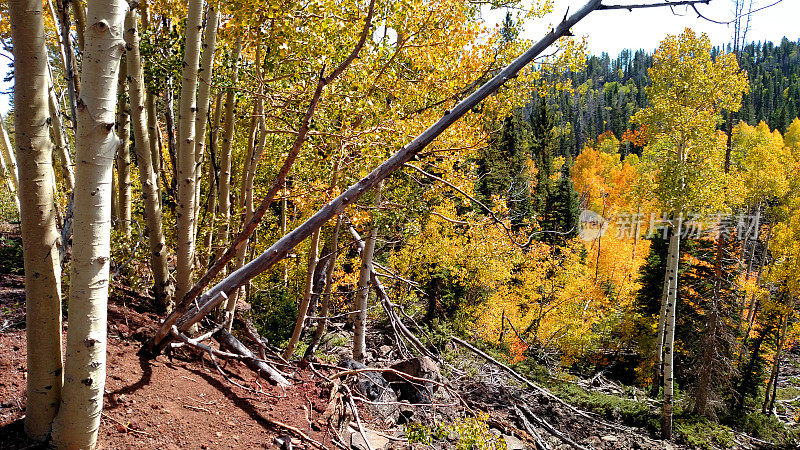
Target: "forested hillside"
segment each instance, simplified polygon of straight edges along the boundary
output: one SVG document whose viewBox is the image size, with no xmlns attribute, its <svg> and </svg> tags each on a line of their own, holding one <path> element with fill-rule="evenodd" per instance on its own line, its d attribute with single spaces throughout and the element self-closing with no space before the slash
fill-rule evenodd
<svg viewBox="0 0 800 450">
<path fill-rule="evenodd" d="M 522 39 L 521 27 L 547 17 L 552 1 L 490 3 L 517 11 L 496 27 L 484 21 L 485 3 L 450 0 L 266 2 L 0 0 L 0 36 L 13 61 L 13 109 L 0 123 L 2 184 L 0 203 L 0 395 L 15 399 L 0 404 L 0 442 L 41 443 L 64 449 L 185 447 L 376 448 L 534 449 L 565 448 L 795 448 L 800 442 L 800 314 L 800 118 L 800 43 L 786 41 L 720 49 L 692 28 L 664 38 L 656 51 L 593 56 L 571 28 L 597 10 L 702 8 L 706 0 L 675 0 L 622 6 L 595 0 L 568 14 L 537 41 Z M 250 434 L 239 442 L 240 420 Z M 731 24 L 738 33 L 744 13 Z"/>
<path fill-rule="evenodd" d="M 596 140 L 600 134 L 610 131 L 619 139 L 635 128 L 630 119 L 636 111 L 648 105 L 644 87 L 649 85 L 648 69 L 652 66 L 652 53 L 642 50 L 632 51 L 626 50 L 613 59 L 607 54 L 589 56 L 582 71 L 568 72 L 564 80 L 568 80 L 573 89 L 552 91 L 548 95 L 548 106 L 557 119 L 559 149 L 563 157 L 569 150 L 575 157 L 589 140 Z M 739 53 L 739 65 L 747 73 L 750 89 L 744 98 L 741 111 L 734 117 L 755 125 L 763 120 L 773 129 L 785 132 L 793 119 L 798 116 L 797 103 L 800 93 L 800 43 L 784 39 L 779 43 L 766 42 L 747 44 Z M 623 155 L 637 150 L 628 142 L 624 142 L 622 149 Z M 711 53 L 715 56 L 733 49 L 714 48 Z"/>
</svg>

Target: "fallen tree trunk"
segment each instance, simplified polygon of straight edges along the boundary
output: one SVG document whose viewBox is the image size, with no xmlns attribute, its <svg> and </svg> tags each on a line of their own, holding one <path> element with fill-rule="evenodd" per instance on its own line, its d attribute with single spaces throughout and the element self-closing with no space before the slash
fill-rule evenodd
<svg viewBox="0 0 800 450">
<path fill-rule="evenodd" d="M 233 353 L 239 354 L 245 357 L 242 361 L 252 370 L 268 379 L 271 383 L 283 386 L 289 386 L 290 384 L 286 378 L 274 368 L 257 357 L 243 344 L 223 327 L 215 335 L 215 339 L 217 339 L 221 346 Z"/>
</svg>

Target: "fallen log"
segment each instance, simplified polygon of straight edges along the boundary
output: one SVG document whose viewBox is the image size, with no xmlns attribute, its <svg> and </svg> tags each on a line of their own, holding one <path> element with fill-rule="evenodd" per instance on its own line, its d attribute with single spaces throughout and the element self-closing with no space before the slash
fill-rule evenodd
<svg viewBox="0 0 800 450">
<path fill-rule="evenodd" d="M 231 352 L 245 356 L 242 360 L 249 368 L 267 379 L 273 384 L 284 386 L 290 386 L 289 381 L 278 371 L 264 361 L 259 359 L 242 343 L 224 328 L 221 328 L 214 336 L 222 346 Z"/>
<path fill-rule="evenodd" d="M 498 361 L 494 358 L 465 341 L 452 335 L 450 339 L 461 345 L 481 357 L 504 370 L 514 378 L 549 398 L 557 402 L 576 414 L 584 418 L 609 428 L 625 432 L 630 432 L 629 429 L 606 422 L 590 415 L 586 412 L 578 409 L 556 396 L 546 389 L 534 383 L 521 375 L 505 364 Z"/>
</svg>

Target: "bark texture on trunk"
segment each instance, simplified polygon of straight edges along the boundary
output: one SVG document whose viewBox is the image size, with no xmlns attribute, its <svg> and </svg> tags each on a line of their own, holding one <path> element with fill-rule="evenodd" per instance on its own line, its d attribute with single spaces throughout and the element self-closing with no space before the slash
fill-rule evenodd
<svg viewBox="0 0 800 450">
<path fill-rule="evenodd" d="M 9 191 L 14 199 L 18 212 L 20 212 L 20 207 L 18 194 L 19 190 L 18 181 L 18 170 L 15 155 L 11 148 L 11 144 L 7 133 L 1 121 L 0 122 L 0 160 L 2 164 L 3 175 L 6 179 Z"/>
<path fill-rule="evenodd" d="M 35 0 L 20 0 L 9 3 L 14 59 L 17 63 L 14 68 L 15 144 L 19 167 L 18 174 L 21 226 L 25 275 L 27 355 L 27 405 L 24 425 L 26 433 L 33 439 L 44 440 L 50 435 L 52 421 L 56 415 L 62 384 L 60 270 L 54 193 L 52 159 L 52 144 L 50 140 L 48 124 L 49 113 L 48 96 L 50 79 L 48 69 L 45 32 L 42 13 L 42 2 Z M 12 166 L 9 172 L 16 172 Z"/>
<path fill-rule="evenodd" d="M 168 311 L 172 302 L 172 287 L 167 263 L 168 250 L 165 243 L 163 227 L 160 191 L 158 184 L 158 177 L 151 158 L 151 144 L 144 104 L 146 98 L 139 46 L 139 37 L 137 29 L 137 20 L 135 11 L 129 11 L 126 16 L 125 24 L 126 56 L 134 140 L 134 147 L 136 151 L 145 211 L 146 227 L 150 250 L 150 264 L 154 280 L 154 296 L 160 309 Z"/>
<path fill-rule="evenodd" d="M 200 53 L 203 0 L 189 0 L 188 16 L 186 26 L 186 38 L 178 116 L 177 166 L 177 189 L 176 274 L 176 296 L 181 299 L 193 285 L 193 274 L 195 242 L 194 224 L 196 191 L 195 148 L 196 144 L 195 123 L 197 108 L 196 92 Z"/>
<path fill-rule="evenodd" d="M 124 62 L 120 66 L 118 81 L 119 101 L 117 112 L 117 131 L 120 142 L 117 149 L 116 164 L 117 169 L 118 219 L 117 227 L 126 237 L 130 237 L 131 225 L 131 162 L 129 145 L 130 127 L 130 110 L 127 100 L 126 90 L 127 68 Z"/>
<path fill-rule="evenodd" d="M 369 293 L 372 268 L 372 261 L 377 235 L 377 224 L 375 218 L 380 205 L 381 197 L 382 181 L 375 188 L 374 210 L 372 214 L 372 222 L 370 231 L 366 239 L 364 250 L 362 251 L 360 272 L 358 286 L 355 301 L 355 313 L 353 314 L 354 326 L 353 359 L 360 362 L 364 360 L 366 351 L 366 330 L 368 297 Z"/>
<path fill-rule="evenodd" d="M 100 423 L 105 385 L 107 309 L 110 251 L 110 214 L 112 174 L 113 163 L 119 140 L 114 130 L 118 70 L 123 49 L 123 20 L 128 7 L 126 2 L 119 0 L 101 1 L 90 1 L 87 16 L 88 23 L 83 63 L 81 96 L 78 102 L 78 125 L 75 179 L 74 226 L 68 331 L 61 403 L 53 428 L 54 444 L 60 448 L 94 448 Z"/>
<path fill-rule="evenodd" d="M 664 390 L 662 412 L 662 439 L 672 439 L 672 422 L 674 399 L 674 344 L 678 275 L 680 256 L 680 244 L 683 216 L 679 211 L 673 222 L 669 245 L 667 265 L 667 276 L 668 290 L 665 320 L 664 345 L 664 361 L 663 366 Z"/>
<path fill-rule="evenodd" d="M 197 112 L 195 123 L 196 142 L 195 147 L 195 168 L 196 192 L 194 221 L 194 232 L 196 236 L 198 226 L 197 221 L 200 208 L 201 179 L 204 154 L 206 125 L 209 119 L 210 96 L 214 57 L 216 47 L 217 31 L 219 19 L 217 1 L 209 4 L 206 15 L 205 33 L 202 45 L 203 49 L 198 76 L 199 80 L 197 107 Z"/>
<path fill-rule="evenodd" d="M 230 202 L 231 162 L 232 144 L 235 125 L 235 91 L 231 89 L 226 94 L 225 106 L 224 127 L 222 135 L 222 143 L 220 149 L 220 165 L 218 199 L 219 218 L 220 222 L 215 241 L 220 247 L 220 252 L 223 252 L 228 241 L 231 203 Z M 242 49 L 242 38 L 237 38 L 232 57 L 232 66 L 231 85 L 235 87 L 238 83 L 238 64 Z"/>
</svg>

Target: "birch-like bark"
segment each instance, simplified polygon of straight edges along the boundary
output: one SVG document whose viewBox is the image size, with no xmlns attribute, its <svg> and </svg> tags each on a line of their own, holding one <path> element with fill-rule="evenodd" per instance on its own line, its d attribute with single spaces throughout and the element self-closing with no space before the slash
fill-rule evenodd
<svg viewBox="0 0 800 450">
<path fill-rule="evenodd" d="M 197 108 L 196 94 L 200 52 L 203 4 L 203 0 L 189 0 L 181 89 L 178 114 L 177 179 L 177 189 L 176 274 L 176 296 L 181 299 L 193 285 L 193 273 L 195 244 L 194 223 L 196 191 L 195 148 L 196 144 L 195 123 Z"/>
<path fill-rule="evenodd" d="M 157 121 L 158 120 L 155 97 L 153 93 L 143 84 L 146 91 L 145 96 L 145 105 L 147 120 L 147 128 L 150 146 L 150 156 L 153 169 L 156 174 L 156 180 L 159 193 L 162 189 L 161 176 L 162 165 L 161 158 L 162 147 L 161 149 L 161 138 Z M 144 83 L 144 78 L 141 82 Z"/>
<path fill-rule="evenodd" d="M 235 91 L 231 88 L 226 94 L 225 106 L 224 127 L 222 135 L 222 143 L 220 149 L 220 166 L 218 200 L 220 221 L 216 236 L 215 242 L 223 252 L 228 241 L 230 216 L 230 192 L 231 170 L 231 159 L 233 135 L 235 127 Z M 238 82 L 238 64 L 242 49 L 242 38 L 238 37 L 236 42 L 232 57 L 232 65 L 231 86 L 236 86 Z"/>
<path fill-rule="evenodd" d="M 377 211 L 380 206 L 381 197 L 382 181 L 375 186 L 375 197 L 371 228 L 365 242 L 365 246 L 361 256 L 361 264 L 360 273 L 355 302 L 355 311 L 353 315 L 354 325 L 353 352 L 353 359 L 362 363 L 366 353 L 366 337 L 367 315 L 368 298 L 370 287 L 370 277 L 372 269 L 372 262 L 377 234 L 377 226 L 376 219 Z"/>
<path fill-rule="evenodd" d="M 131 225 L 131 178 L 130 137 L 130 108 L 127 102 L 127 65 L 123 62 L 120 67 L 118 79 L 118 94 L 119 102 L 117 110 L 117 130 L 119 143 L 116 154 L 118 207 L 117 227 L 126 237 L 130 237 Z"/>
<path fill-rule="evenodd" d="M 81 52 L 84 52 L 85 46 L 86 13 L 85 0 L 73 0 L 73 9 L 76 25 L 76 31 L 78 43 L 78 47 Z"/>
<path fill-rule="evenodd" d="M 294 330 L 289 342 L 282 356 L 287 361 L 293 354 L 299 341 L 302 332 L 304 328 L 307 315 L 312 294 L 313 281 L 313 277 L 318 261 L 318 249 L 320 229 L 316 229 L 312 235 L 308 259 L 306 279 L 303 298 L 301 302 Z"/>
<path fill-rule="evenodd" d="M 172 303 L 172 289 L 167 262 L 168 250 L 165 243 L 163 228 L 161 202 L 157 176 L 151 157 L 150 133 L 147 128 L 147 119 L 145 115 L 145 91 L 140 52 L 136 13 L 132 10 L 127 12 L 125 22 L 126 57 L 131 107 L 131 118 L 135 143 L 134 148 L 136 152 L 144 203 L 146 227 L 150 250 L 150 265 L 154 280 L 154 296 L 157 304 L 163 311 L 169 311 Z"/>
<path fill-rule="evenodd" d="M 650 397 L 657 398 L 662 382 L 663 368 L 663 355 L 665 327 L 668 301 L 669 285 L 669 268 L 665 272 L 664 280 L 662 288 L 661 305 L 657 330 L 656 346 L 651 388 Z"/>
<path fill-rule="evenodd" d="M 120 60 L 125 45 L 122 39 L 124 18 L 128 4 L 120 0 L 91 0 L 86 17 L 91 25 L 87 27 L 82 76 L 82 89 L 78 105 L 78 125 L 75 179 L 74 228 L 68 328 L 63 387 L 60 408 L 53 427 L 53 439 L 56 447 L 90 449 L 95 447 L 101 417 L 105 381 L 107 310 L 110 251 L 110 189 L 113 163 L 119 139 L 114 132 L 114 117 L 117 100 L 117 79 Z"/>
<path fill-rule="evenodd" d="M 217 2 L 209 3 L 206 16 L 205 33 L 202 46 L 203 48 L 199 72 L 199 82 L 197 102 L 197 113 L 195 121 L 196 142 L 195 147 L 195 173 L 194 177 L 196 181 L 195 208 L 193 221 L 195 235 L 198 227 L 197 221 L 200 208 L 201 183 L 199 181 L 202 175 L 202 171 L 205 146 L 205 135 L 210 103 L 211 81 L 216 44 L 218 23 L 219 19 Z"/>
<path fill-rule="evenodd" d="M 16 196 L 19 191 L 19 185 L 18 168 L 15 153 L 12 149 L 9 136 L 1 119 L 0 121 L 0 151 L 5 161 L 10 182 L 13 188 L 11 191 Z"/>
<path fill-rule="evenodd" d="M 668 440 L 672 438 L 672 421 L 674 402 L 674 344 L 678 275 L 680 256 L 680 242 L 683 217 L 679 210 L 673 221 L 672 232 L 670 238 L 667 265 L 667 276 L 668 290 L 665 320 L 663 377 L 664 381 L 664 390 L 662 410 L 662 438 Z"/>
<path fill-rule="evenodd" d="M 48 100 L 49 78 L 45 31 L 40 0 L 20 0 L 9 3 L 14 61 L 14 79 L 15 143 L 19 166 L 18 173 L 21 227 L 25 275 L 27 362 L 27 403 L 24 427 L 27 434 L 35 440 L 45 440 L 50 433 L 52 421 L 56 414 L 62 386 L 60 271 L 56 222 L 52 159 L 52 144 L 49 137 L 48 121 L 49 113 Z M 11 167 L 9 171 L 14 172 L 17 168 Z"/>
<path fill-rule="evenodd" d="M 253 118 L 260 118 L 259 123 L 259 127 L 255 127 L 251 136 L 251 143 L 245 163 L 245 168 L 242 174 L 241 194 L 239 199 L 240 207 L 244 206 L 244 214 L 242 223 L 246 224 L 250 222 L 254 213 L 253 188 L 256 171 L 257 167 L 265 148 L 267 134 L 265 121 L 263 116 L 262 103 L 259 98 L 256 104 L 256 111 Z M 247 253 L 247 242 L 238 249 L 237 255 L 236 266 L 237 270 L 244 265 Z M 237 302 L 240 289 L 230 297 L 226 306 L 226 310 L 231 316 L 235 313 L 235 309 Z M 256 132 L 260 127 L 261 132 L 259 141 L 256 148 L 252 148 L 252 142 L 255 138 Z M 229 332 L 233 322 L 231 319 L 228 323 Z"/>
<path fill-rule="evenodd" d="M 205 229 L 204 240 L 204 245 L 205 253 L 201 259 L 201 264 L 204 268 L 208 266 L 213 255 L 213 238 L 216 227 L 218 179 L 219 178 L 218 163 L 216 156 L 218 145 L 219 128 L 220 128 L 222 113 L 222 100 L 223 94 L 221 92 L 217 94 L 214 111 L 214 118 L 209 138 L 210 157 L 208 159 L 209 165 L 207 173 L 208 177 L 208 207 L 209 221 L 208 225 Z"/>
<path fill-rule="evenodd" d="M 7 184 L 7 187 L 13 199 L 18 213 L 20 212 L 20 208 L 19 199 L 17 195 L 17 191 L 13 181 L 10 169 L 7 165 L 4 157 L 3 156 L 4 153 L 0 153 L 0 177 L 4 178 Z M 13 176 L 16 177 L 16 172 Z"/>
<path fill-rule="evenodd" d="M 61 116 L 59 105 L 51 79 L 48 98 L 49 102 L 49 111 L 51 122 L 52 133 L 55 145 L 55 149 L 58 155 L 66 190 L 71 193 L 74 189 L 74 175 L 72 159 L 70 155 L 68 141 Z"/>
</svg>

